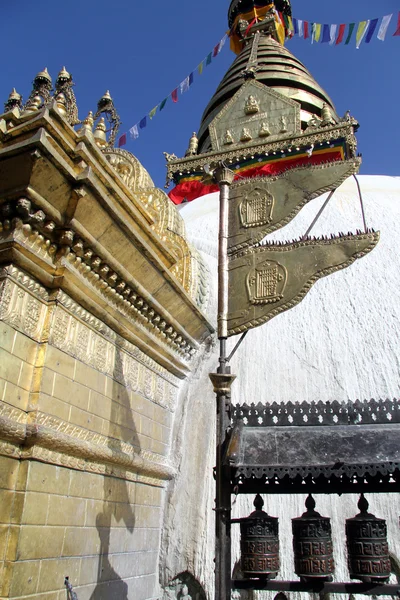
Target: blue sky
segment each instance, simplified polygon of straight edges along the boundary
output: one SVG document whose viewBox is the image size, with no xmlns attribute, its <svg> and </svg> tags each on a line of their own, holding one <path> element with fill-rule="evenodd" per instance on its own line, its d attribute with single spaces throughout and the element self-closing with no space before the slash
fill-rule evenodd
<svg viewBox="0 0 400 600">
<path fill-rule="evenodd" d="M 47 66 L 54 80 L 63 64 L 74 76 L 80 118 L 84 118 L 90 109 L 95 110 L 97 101 L 106 89 L 110 90 L 123 122 L 121 131 L 127 130 L 164 98 L 192 71 L 222 37 L 227 28 L 228 0 L 178 0 L 145 2 L 136 0 L 84 0 L 80 2 L 58 3 L 48 0 L 21 0 L 17 3 L 6 2 L 2 8 L 2 75 L 0 83 L 0 99 L 3 103 L 14 85 L 25 98 L 29 95 L 31 81 L 37 72 Z M 350 2 L 322 0 L 292 0 L 293 15 L 301 19 L 324 23 L 350 23 L 394 13 L 386 41 L 382 43 L 376 39 L 356 50 L 354 41 L 348 46 L 311 45 L 309 40 L 293 39 L 287 46 L 307 67 L 333 100 L 340 115 L 349 109 L 361 124 L 358 136 L 359 150 L 363 155 L 362 173 L 400 176 L 400 161 L 398 145 L 400 140 L 399 98 L 400 94 L 399 60 L 400 56 L 400 37 L 392 37 L 400 8 L 400 0 L 354 0 Z M 149 171 L 158 186 L 163 187 L 165 179 L 165 162 L 162 152 L 167 151 L 182 156 L 192 132 L 197 130 L 204 109 L 234 57 L 227 43 L 220 56 L 195 79 L 192 88 L 174 104 L 169 100 L 163 112 L 156 115 L 137 141 L 129 141 L 125 148 L 134 153 Z"/>
</svg>

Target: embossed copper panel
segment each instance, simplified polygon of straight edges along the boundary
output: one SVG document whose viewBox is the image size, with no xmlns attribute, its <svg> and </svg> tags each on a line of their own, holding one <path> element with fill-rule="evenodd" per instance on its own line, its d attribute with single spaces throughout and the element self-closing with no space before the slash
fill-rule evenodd
<svg viewBox="0 0 400 600">
<path fill-rule="evenodd" d="M 232 184 L 230 191 L 228 252 L 235 252 L 240 249 L 259 242 L 268 234 L 282 227 L 292 220 L 306 203 L 318 197 L 323 193 L 337 188 L 348 177 L 358 172 L 361 160 L 357 158 L 350 160 L 288 170 L 279 176 L 249 180 Z"/>
<path fill-rule="evenodd" d="M 295 242 L 291 244 L 261 246 L 249 249 L 229 259 L 229 276 L 228 331 L 229 336 L 241 333 L 264 323 L 299 303 L 318 279 L 349 266 L 358 258 L 363 256 L 374 248 L 379 239 L 379 233 L 370 232 L 363 234 L 351 235 L 330 239 L 321 239 Z"/>
</svg>

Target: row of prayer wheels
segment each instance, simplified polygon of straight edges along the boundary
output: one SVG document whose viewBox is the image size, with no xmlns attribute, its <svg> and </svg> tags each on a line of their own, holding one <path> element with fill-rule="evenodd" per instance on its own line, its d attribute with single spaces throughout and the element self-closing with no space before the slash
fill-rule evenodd
<svg viewBox="0 0 400 600">
<path fill-rule="evenodd" d="M 390 577 L 391 567 L 387 538 L 387 529 L 385 520 L 376 517 L 368 512 L 369 504 L 362 494 L 357 506 L 361 512 L 353 518 L 346 520 L 346 537 L 348 557 L 348 566 L 351 579 L 359 580 L 365 583 L 386 583 Z M 302 581 L 331 581 L 335 566 L 334 563 L 331 525 L 329 517 L 322 517 L 315 509 L 316 503 L 310 494 L 306 501 L 307 511 L 300 517 L 292 519 L 292 524 L 295 571 Z M 233 523 L 240 523 L 241 533 L 241 565 L 244 578 L 257 578 L 272 579 L 276 577 L 280 569 L 279 546 L 279 529 L 278 518 L 270 516 L 262 510 L 264 503 L 260 495 L 257 495 L 254 502 L 255 511 L 246 518 L 232 520 Z"/>
</svg>

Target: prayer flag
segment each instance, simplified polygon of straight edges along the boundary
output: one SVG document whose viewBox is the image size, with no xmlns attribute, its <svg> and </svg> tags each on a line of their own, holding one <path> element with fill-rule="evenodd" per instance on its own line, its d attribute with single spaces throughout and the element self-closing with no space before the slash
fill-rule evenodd
<svg viewBox="0 0 400 600">
<path fill-rule="evenodd" d="M 176 88 L 171 94 L 172 99 L 174 103 L 177 103 L 178 101 L 178 88 Z"/>
<path fill-rule="evenodd" d="M 228 37 L 228 34 L 225 34 L 221 41 L 220 40 L 219 49 L 218 53 L 220 53 L 225 44 Z"/>
<path fill-rule="evenodd" d="M 356 36 L 356 48 L 359 49 L 368 28 L 370 20 L 367 21 L 361 21 L 358 26 Z"/>
<path fill-rule="evenodd" d="M 181 94 L 185 93 L 189 88 L 189 76 L 188 76 L 183 80 L 185 81 L 181 82 L 180 87 Z"/>
<path fill-rule="evenodd" d="M 391 21 L 393 14 L 391 14 L 383 17 L 378 33 L 377 37 L 380 41 L 384 41 L 386 36 L 387 30 Z"/>
<path fill-rule="evenodd" d="M 347 38 L 345 42 L 345 45 L 347 45 L 350 43 L 355 26 L 355 23 L 350 23 L 349 25 L 349 29 Z"/>
<path fill-rule="evenodd" d="M 320 41 L 321 35 L 321 28 L 322 28 L 321 24 L 315 24 L 315 41 L 318 42 Z"/>
<path fill-rule="evenodd" d="M 140 129 L 144 129 L 146 127 L 147 123 L 147 117 L 145 116 L 139 123 L 139 125 Z"/>
<path fill-rule="evenodd" d="M 216 57 L 218 55 L 219 51 L 219 44 L 217 44 L 214 48 L 213 53 L 213 57 Z"/>
<path fill-rule="evenodd" d="M 298 20 L 298 23 L 299 37 L 303 37 L 303 20 Z"/>
<path fill-rule="evenodd" d="M 335 45 L 336 35 L 338 27 L 336 24 L 332 24 L 330 27 L 330 45 Z"/>
<path fill-rule="evenodd" d="M 328 24 L 324 24 L 323 27 L 322 43 L 329 43 L 331 42 L 331 38 L 330 27 Z"/>
<path fill-rule="evenodd" d="M 199 64 L 198 69 L 198 73 L 201 75 L 203 73 L 204 65 L 204 61 L 203 61 Z"/>
<path fill-rule="evenodd" d="M 365 41 L 365 43 L 370 43 L 371 40 L 375 32 L 378 22 L 379 19 L 377 18 L 372 20 L 371 20 L 367 33 Z"/>
<path fill-rule="evenodd" d="M 304 39 L 310 38 L 309 37 L 309 23 L 306 21 L 304 21 Z"/>
<path fill-rule="evenodd" d="M 139 133 L 138 126 L 136 123 L 129 131 L 130 135 L 132 139 L 136 139 L 139 137 Z"/>
<path fill-rule="evenodd" d="M 299 33 L 298 19 L 297 18 L 293 18 L 293 20 L 294 33 L 296 35 L 300 34 Z"/>
<path fill-rule="evenodd" d="M 210 65 L 212 61 L 212 53 L 210 52 L 207 57 L 206 60 L 206 66 Z"/>
<path fill-rule="evenodd" d="M 119 137 L 118 144 L 118 146 L 119 148 L 125 145 L 126 145 L 127 141 L 127 137 L 126 132 Z"/>
<path fill-rule="evenodd" d="M 166 98 L 161 102 L 159 110 L 162 111 L 164 108 L 168 99 L 168 97 Z"/>
<path fill-rule="evenodd" d="M 158 105 L 152 109 L 149 114 L 150 119 L 151 119 L 155 116 L 158 106 Z"/>
<path fill-rule="evenodd" d="M 400 36 L 400 12 L 399 10 L 398 19 L 397 27 L 396 32 L 392 35 L 396 36 Z"/>
<path fill-rule="evenodd" d="M 289 31 L 292 32 L 294 32 L 294 28 L 292 19 L 290 15 L 289 14 L 288 19 Z"/>
<path fill-rule="evenodd" d="M 193 83 L 194 79 L 194 72 L 192 72 L 191 74 L 190 72 L 189 79 L 189 85 L 190 87 Z"/>
<path fill-rule="evenodd" d="M 346 24 L 340 24 L 339 29 L 339 33 L 336 41 L 336 45 L 339 45 L 343 41 L 346 28 Z"/>
</svg>

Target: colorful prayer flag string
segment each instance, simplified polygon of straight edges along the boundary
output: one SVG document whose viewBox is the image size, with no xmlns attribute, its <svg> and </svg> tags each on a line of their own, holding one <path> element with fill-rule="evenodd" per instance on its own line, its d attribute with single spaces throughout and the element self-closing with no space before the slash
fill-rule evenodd
<svg viewBox="0 0 400 600">
<path fill-rule="evenodd" d="M 171 98 L 173 103 L 177 103 L 179 99 L 179 91 L 181 95 L 187 92 L 194 82 L 195 70 L 200 75 L 202 74 L 205 66 L 209 66 L 212 62 L 220 53 L 226 42 L 228 36 L 226 33 L 217 45 L 215 45 L 213 49 L 189 75 L 166 97 L 158 104 L 145 116 L 128 130 L 128 132 L 124 132 L 118 139 L 117 146 L 121 147 L 127 144 L 128 133 L 131 139 L 135 140 L 140 136 L 140 131 L 146 127 L 149 121 L 147 119 L 152 120 L 157 113 L 163 110 L 169 98 Z"/>
</svg>

